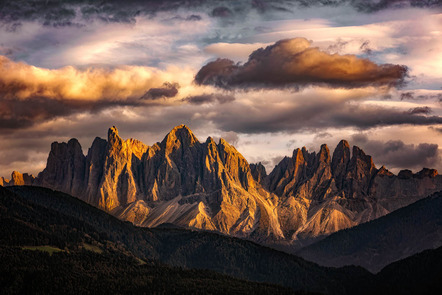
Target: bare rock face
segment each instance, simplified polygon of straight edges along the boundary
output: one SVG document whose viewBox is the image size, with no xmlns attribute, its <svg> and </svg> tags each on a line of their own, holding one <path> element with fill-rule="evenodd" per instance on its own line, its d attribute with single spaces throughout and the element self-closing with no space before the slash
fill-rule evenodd
<svg viewBox="0 0 442 295">
<path fill-rule="evenodd" d="M 435 169 L 423 168 L 422 170 L 417 173 L 416 173 L 415 177 L 422 179 L 426 177 L 433 178 L 437 176 L 438 175 L 438 171 Z"/>
<path fill-rule="evenodd" d="M 99 198 L 97 196 L 101 195 L 100 189 L 100 185 L 102 181 L 103 175 L 103 171 L 108 145 L 107 141 L 98 137 L 96 137 L 88 151 L 86 158 L 85 177 L 84 179 L 85 183 L 84 192 L 78 197 L 97 207 Z"/>
<path fill-rule="evenodd" d="M 133 202 L 137 200 L 138 189 L 136 184 L 137 174 L 137 170 L 132 168 L 140 162 L 142 156 L 146 151 L 148 147 L 141 142 L 131 139 L 124 141 L 120 138 L 117 128 L 113 127 L 108 130 L 108 141 L 105 152 L 105 156 L 103 164 L 103 174 L 99 186 L 99 198 L 97 203 L 98 207 L 102 208 L 109 211 L 121 205 L 125 205 Z"/>
<path fill-rule="evenodd" d="M 24 179 L 23 174 L 17 171 L 13 171 L 11 175 L 11 180 L 10 184 L 13 185 L 25 185 L 25 183 Z"/>
<path fill-rule="evenodd" d="M 250 167 L 253 179 L 258 183 L 264 186 L 266 186 L 266 184 L 264 182 L 264 181 L 267 177 L 267 173 L 264 165 L 260 162 L 256 164 L 250 164 Z"/>
<path fill-rule="evenodd" d="M 348 164 L 350 160 L 350 148 L 348 142 L 342 139 L 337 146 L 333 154 L 332 163 L 332 171 L 337 189 L 343 189 L 343 184 L 347 170 Z"/>
<path fill-rule="evenodd" d="M 9 180 L 2 177 L 0 177 L 0 185 L 3 186 L 8 186 L 27 185 L 33 185 L 35 180 L 35 177 L 31 174 L 25 173 L 23 174 L 17 171 L 13 171 L 11 175 L 11 179 Z"/>
<path fill-rule="evenodd" d="M 386 166 L 381 166 L 381 167 L 377 172 L 377 176 L 383 177 L 381 176 L 393 177 L 394 175 L 393 173 L 388 170 L 388 169 L 384 167 Z"/>
<path fill-rule="evenodd" d="M 371 157 L 355 146 L 351 151 L 348 142 L 341 141 L 332 154 L 326 145 L 322 145 L 318 153 L 309 151 L 305 148 L 294 150 L 291 157 L 285 157 L 268 176 L 262 164 L 249 164 L 237 150 L 223 139 L 217 143 L 210 137 L 201 143 L 187 126 L 179 125 L 172 129 L 161 142 L 148 146 L 135 139 L 122 140 L 116 127 L 109 128 L 107 140 L 96 137 L 85 156 L 77 139 L 72 139 L 67 143 L 52 143 L 46 167 L 35 179 L 31 176 L 14 172 L 9 182 L 1 177 L 0 185 L 16 185 L 29 184 L 45 186 L 71 194 L 124 220 L 130 221 L 137 225 L 152 227 L 166 222 L 180 226 L 219 231 L 226 234 L 249 238 L 261 242 L 304 240 L 321 236 L 379 217 L 426 196 L 431 193 L 442 189 L 442 178 L 435 170 L 426 168 L 415 174 L 410 171 L 401 171 L 397 177 L 384 167 L 376 168 Z"/>
<path fill-rule="evenodd" d="M 377 170 L 370 155 L 366 155 L 358 146 L 353 146 L 352 157 L 349 162 L 346 174 L 344 181 L 343 188 L 347 198 L 356 198 L 361 195 L 369 195 L 369 189 L 373 176 L 376 174 Z"/>
<path fill-rule="evenodd" d="M 51 148 L 46 167 L 38 176 L 35 184 L 70 193 L 75 196 L 78 196 L 84 191 L 85 159 L 80 145 L 77 139 L 72 139 L 67 143 L 60 143 L 56 142 L 52 143 Z"/>
<path fill-rule="evenodd" d="M 254 179 L 249 165 L 243 156 L 232 146 L 222 139 L 216 144 L 211 137 L 201 143 L 187 126 L 181 125 L 172 129 L 160 143 L 148 146 L 134 139 L 123 140 L 115 127 L 109 128 L 107 141 L 99 138 L 95 139 L 86 157 L 82 153 L 78 141 L 72 140 L 67 144 L 53 143 L 46 169 L 39 174 L 37 183 L 72 194 L 123 219 L 145 226 L 156 226 L 162 223 L 173 223 L 179 225 L 219 231 L 228 234 L 247 237 L 253 233 L 263 239 L 272 238 L 283 238 L 277 219 L 272 212 L 276 209 L 275 196 L 270 196 Z"/>
<path fill-rule="evenodd" d="M 0 186 L 8 186 L 9 184 L 9 180 L 4 178 L 5 177 L 0 177 Z"/>
<path fill-rule="evenodd" d="M 318 154 L 295 150 L 292 158 L 285 158 L 279 163 L 268 177 L 267 182 L 269 191 L 279 196 L 278 215 L 285 237 L 295 240 L 321 236 L 380 217 L 442 189 L 442 179 L 434 169 L 424 169 L 415 175 L 409 170 L 402 170 L 397 177 L 384 167 L 377 170 L 370 155 L 366 155 L 359 147 L 354 146 L 351 155 L 348 142 L 342 140 L 336 147 L 331 162 L 327 146 L 323 145 Z"/>
</svg>

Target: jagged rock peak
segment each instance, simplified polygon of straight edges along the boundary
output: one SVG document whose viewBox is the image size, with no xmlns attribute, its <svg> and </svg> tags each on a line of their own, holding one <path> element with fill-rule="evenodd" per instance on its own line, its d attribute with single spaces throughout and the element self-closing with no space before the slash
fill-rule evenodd
<svg viewBox="0 0 442 295">
<path fill-rule="evenodd" d="M 348 148 L 348 150 L 350 146 L 347 140 L 342 139 L 339 143 L 338 142 L 337 148 L 340 147 L 344 148 L 342 149 Z"/>
<path fill-rule="evenodd" d="M 333 153 L 331 168 L 332 168 L 332 173 L 336 181 L 336 184 L 339 190 L 342 188 L 342 184 L 347 168 L 348 164 L 350 160 L 350 148 L 349 143 L 345 140 L 341 140 L 336 147 Z"/>
<path fill-rule="evenodd" d="M 422 170 L 415 174 L 417 178 L 429 177 L 432 178 L 436 177 L 438 175 L 438 171 L 435 169 L 423 168 Z"/>
<path fill-rule="evenodd" d="M 292 157 L 296 162 L 304 161 L 304 156 L 307 152 L 308 153 L 305 147 L 303 147 L 302 150 L 298 148 L 294 149 Z"/>
<path fill-rule="evenodd" d="M 5 186 L 9 185 L 9 180 L 3 177 L 0 177 L 0 186 Z"/>
<path fill-rule="evenodd" d="M 68 143 L 64 142 L 58 143 L 60 142 L 54 142 L 51 144 L 51 148 L 50 155 L 55 156 L 65 156 L 67 152 L 68 153 L 73 154 L 79 154 L 83 155 L 82 147 L 76 138 L 73 138 L 68 141 Z"/>
<path fill-rule="evenodd" d="M 391 172 L 383 165 L 384 166 L 380 167 L 377 173 L 377 175 L 386 176 L 391 176 L 395 175 Z"/>
<path fill-rule="evenodd" d="M 318 154 L 319 160 L 321 162 L 329 163 L 330 161 L 330 152 L 328 146 L 326 144 L 322 144 L 320 148 L 320 150 Z"/>
<path fill-rule="evenodd" d="M 230 145 L 231 144 L 227 142 L 224 138 L 220 138 L 219 141 L 219 145 L 228 146 L 228 147 L 232 147 L 234 146 Z"/>
<path fill-rule="evenodd" d="M 68 144 L 67 142 L 69 148 L 76 149 L 80 148 L 81 150 L 81 146 L 79 142 L 76 138 L 71 138 L 68 142 Z"/>
<path fill-rule="evenodd" d="M 218 148 L 220 153 L 221 158 L 224 158 L 223 154 L 234 154 L 239 157 L 239 158 L 245 162 L 247 162 L 243 156 L 237 151 L 235 147 L 222 138 L 221 137 L 218 144 Z M 248 166 L 248 163 L 247 164 Z"/>
<path fill-rule="evenodd" d="M 349 143 L 345 140 L 341 140 L 336 147 L 333 154 L 333 160 L 332 158 L 333 167 L 341 163 L 347 163 L 350 158 L 350 148 Z"/>
<path fill-rule="evenodd" d="M 173 128 L 166 136 L 162 141 L 162 145 L 165 145 L 166 147 L 175 146 L 179 143 L 183 146 L 191 146 L 199 142 L 195 135 L 193 133 L 186 125 L 182 124 Z"/>
<path fill-rule="evenodd" d="M 9 185 L 32 185 L 33 181 L 34 183 L 35 177 L 31 174 L 30 176 L 27 172 L 23 174 L 17 171 L 13 171 L 11 175 L 11 181 L 10 179 Z"/>
<path fill-rule="evenodd" d="M 118 133 L 118 129 L 114 126 L 112 126 L 108 131 L 108 142 L 111 146 L 120 145 L 121 145 L 123 141 L 119 135 Z"/>
<path fill-rule="evenodd" d="M 342 161 L 345 157 L 345 159 L 349 159 L 350 157 L 350 147 L 349 143 L 345 140 L 341 140 L 336 147 L 333 154 L 333 162 L 338 161 Z"/>
<path fill-rule="evenodd" d="M 24 185 L 24 181 L 23 176 L 20 172 L 16 171 L 13 171 L 11 175 L 11 179 L 14 185 Z"/>
<path fill-rule="evenodd" d="M 353 146 L 352 156 L 353 160 L 360 159 L 364 162 L 369 166 L 373 168 L 375 168 L 375 166 L 371 156 L 370 155 L 366 155 L 364 151 L 360 148 L 357 146 Z"/>
<path fill-rule="evenodd" d="M 117 130 L 116 126 L 113 126 L 109 128 L 108 131 L 108 135 L 113 134 L 118 135 L 118 128 Z"/>
<path fill-rule="evenodd" d="M 359 147 L 355 145 L 356 146 L 353 146 L 352 152 L 352 156 L 355 157 L 363 158 L 367 156 L 363 150 Z"/>
<path fill-rule="evenodd" d="M 256 164 L 250 164 L 250 167 L 252 176 L 256 182 L 260 183 L 264 182 L 263 181 L 267 176 L 266 170 L 264 165 L 260 162 Z"/>
</svg>

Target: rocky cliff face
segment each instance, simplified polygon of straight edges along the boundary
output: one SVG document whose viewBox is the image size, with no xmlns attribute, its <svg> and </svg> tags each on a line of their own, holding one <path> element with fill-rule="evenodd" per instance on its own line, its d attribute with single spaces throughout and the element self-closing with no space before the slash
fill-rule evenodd
<svg viewBox="0 0 442 295">
<path fill-rule="evenodd" d="M 99 138 L 95 139 L 86 157 L 82 153 L 78 141 L 73 139 L 67 143 L 53 143 L 46 168 L 39 175 L 34 184 L 52 188 L 69 193 L 117 216 L 143 226 L 155 226 L 165 222 L 179 225 L 218 231 L 228 234 L 243 236 L 255 235 L 261 239 L 283 238 L 277 217 L 273 214 L 277 205 L 277 198 L 266 191 L 254 180 L 251 169 L 245 158 L 223 139 L 216 143 L 210 137 L 204 142 L 200 142 L 187 126 L 181 125 L 174 128 L 161 142 L 148 146 L 134 139 L 122 140 L 115 127 L 109 128 L 107 141 Z"/>
<path fill-rule="evenodd" d="M 142 226 L 156 226 L 163 223 L 171 223 L 181 226 L 212 230 L 265 242 L 279 240 L 290 241 L 321 236 L 382 216 L 442 188 L 442 178 L 435 170 L 425 169 L 416 174 L 404 170 L 396 176 L 383 167 L 377 169 L 370 157 L 357 147 L 351 150 L 347 141 L 341 141 L 332 154 L 327 146 L 323 145 L 318 153 L 310 153 L 304 148 L 294 150 L 292 157 L 285 157 L 268 176 L 262 164 L 249 164 L 237 150 L 223 139 L 217 143 L 210 137 L 204 142 L 200 142 L 188 127 L 181 125 L 174 128 L 162 141 L 149 146 L 133 139 L 123 140 L 115 127 L 109 128 L 107 140 L 96 138 L 85 157 L 77 140 L 72 138 L 68 143 L 53 143 L 48 157 L 47 166 L 36 179 L 14 172 L 11 181 L 1 179 L 0 185 L 32 184 L 48 187 L 71 194 L 121 218 Z"/>
<path fill-rule="evenodd" d="M 260 184 L 265 184 L 265 182 L 267 179 L 267 173 L 265 168 L 264 166 L 261 162 L 257 164 L 255 164 L 251 163 L 250 166 L 251 172 L 253 177 L 255 181 L 256 182 Z"/>
<path fill-rule="evenodd" d="M 285 237 L 292 240 L 315 237 L 329 234 L 338 230 L 356 225 L 382 216 L 442 189 L 442 177 L 438 175 L 436 170 L 426 168 L 416 174 L 406 171 L 401 171 L 397 177 L 383 166 L 377 170 L 370 155 L 366 155 L 359 147 L 354 146 L 351 153 L 349 143 L 343 140 L 338 144 L 330 160 L 330 152 L 326 145 L 322 145 L 319 153 L 308 153 L 305 148 L 295 150 L 292 157 L 283 159 L 268 176 L 267 183 L 267 189 L 279 196 L 278 215 Z"/>
<path fill-rule="evenodd" d="M 5 186 L 24 185 L 33 185 L 35 180 L 35 178 L 31 173 L 31 175 L 27 173 L 21 174 L 21 173 L 17 171 L 13 171 L 11 175 L 11 179 L 10 180 L 3 178 L 5 177 L 0 177 L 0 186 Z"/>
</svg>

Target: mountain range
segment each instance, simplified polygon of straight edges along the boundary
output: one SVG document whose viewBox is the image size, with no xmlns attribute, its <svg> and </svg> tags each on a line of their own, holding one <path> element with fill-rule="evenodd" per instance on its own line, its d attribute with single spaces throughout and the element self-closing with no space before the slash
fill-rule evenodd
<svg viewBox="0 0 442 295">
<path fill-rule="evenodd" d="M 43 293 L 48 294 L 77 294 L 82 293 L 107 294 L 111 293 L 128 294 L 162 293 L 183 294 L 248 294 L 252 293 L 261 294 L 328 294 L 439 294 L 442 290 L 442 284 L 439 279 L 442 272 L 442 247 L 426 251 L 388 265 L 375 275 L 360 267 L 350 266 L 337 268 L 323 267 L 296 256 L 274 250 L 246 240 L 215 233 L 178 228 L 171 225 L 154 228 L 137 227 L 129 222 L 124 222 L 72 196 L 45 188 L 28 186 L 0 187 L 0 267 L 0 293 L 5 294 Z M 441 199 L 441 194 L 431 199 Z"/>
<path fill-rule="evenodd" d="M 347 229 L 336 232 L 325 238 L 296 252 L 296 254 L 310 261 L 316 262 L 322 265 L 337 267 L 347 265 L 359 265 L 374 273 L 378 272 L 388 264 L 421 252 L 427 249 L 434 249 L 442 246 L 442 192 L 439 192 L 418 201 L 375 220 Z"/>
<path fill-rule="evenodd" d="M 192 231 L 173 227 L 147 228 L 137 227 L 128 222 L 124 222 L 100 210 L 66 194 L 41 187 L 17 186 L 9 188 L 0 188 L 0 255 L 9 261 L 23 250 L 33 247 L 44 251 L 43 244 L 59 251 L 52 254 L 71 255 L 82 264 L 94 262 L 93 258 L 81 256 L 76 259 L 75 254 L 81 254 L 86 251 L 113 257 L 122 255 L 139 261 L 140 263 L 159 267 L 152 276 L 156 279 L 166 282 L 175 287 L 180 281 L 169 281 L 167 277 L 161 277 L 164 267 L 179 267 L 189 270 L 201 269 L 214 271 L 248 281 L 274 283 L 288 287 L 292 290 L 300 290 L 335 294 L 352 286 L 346 282 L 348 278 L 356 280 L 359 276 L 372 275 L 361 267 L 348 267 L 337 269 L 322 267 L 298 257 L 274 250 L 249 241 L 204 231 Z M 24 257 L 11 261 L 15 273 L 39 272 L 40 268 L 33 269 L 35 262 L 34 258 Z M 152 278 L 141 278 L 125 284 L 135 286 L 141 282 L 148 285 Z M 198 280 L 210 277 L 210 273 L 199 271 L 192 278 Z M 89 273 L 96 284 L 103 280 L 93 277 L 93 271 L 98 271 L 96 266 L 91 269 L 85 269 L 85 274 Z M 79 276 L 77 269 L 65 271 L 57 276 Z M 267 294 L 278 291 L 276 287 L 264 289 L 262 285 L 261 293 Z M 13 284 L 1 284 L 0 288 L 19 288 Z M 1 279 L 10 283 L 15 277 L 8 275 Z M 197 285 L 189 286 L 188 292 L 200 290 Z M 45 276 L 44 280 L 56 282 L 60 280 Z M 124 272 L 119 274 L 117 280 L 128 277 Z M 137 270 L 131 269 L 128 278 L 133 274 L 138 274 Z M 14 254 L 7 252 L 12 248 L 19 252 Z M 223 284 L 227 285 L 234 283 L 231 279 Z M 207 289 L 201 289 L 201 294 L 207 294 Z M 24 264 L 20 270 L 15 264 Z M 42 265 L 47 265 L 48 256 Z M 258 285 L 251 286 L 259 291 Z M 46 269 L 54 269 L 49 264 Z M 109 277 L 104 270 L 104 278 Z M 97 261 L 104 259 L 98 257 Z M 114 269 L 117 265 L 109 268 Z"/>
<path fill-rule="evenodd" d="M 135 139 L 122 140 L 116 127 L 109 128 L 107 140 L 96 137 L 85 156 L 77 139 L 72 139 L 65 143 L 52 142 L 46 168 L 35 177 L 13 171 L 11 181 L 1 178 L 0 185 L 32 185 L 46 187 L 68 193 L 121 219 L 129 221 L 139 226 L 154 227 L 165 223 L 177 226 L 215 231 L 264 243 L 294 244 L 323 237 L 340 230 L 373 220 L 399 209 L 442 189 L 442 177 L 433 169 L 425 168 L 415 174 L 408 170 L 402 170 L 396 176 L 384 167 L 376 168 L 372 158 L 356 145 L 351 148 L 347 141 L 341 140 L 332 154 L 326 144 L 322 145 L 318 153 L 309 151 L 305 148 L 294 150 L 291 157 L 284 157 L 268 175 L 263 164 L 251 164 L 231 145 L 221 138 L 217 143 L 210 137 L 201 143 L 187 126 L 181 125 L 172 129 L 162 141 L 149 146 Z"/>
</svg>

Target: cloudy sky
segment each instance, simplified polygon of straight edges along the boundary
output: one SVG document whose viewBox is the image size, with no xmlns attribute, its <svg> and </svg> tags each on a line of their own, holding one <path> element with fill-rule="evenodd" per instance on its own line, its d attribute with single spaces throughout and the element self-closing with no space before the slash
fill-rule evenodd
<svg viewBox="0 0 442 295">
<path fill-rule="evenodd" d="M 44 168 L 51 142 L 68 140 L 73 137 L 79 139 L 85 153 L 96 136 L 105 138 L 109 127 L 115 125 L 123 138 L 137 138 L 149 145 L 161 140 L 175 125 L 187 124 L 202 142 L 208 136 L 226 138 L 251 162 L 263 162 L 269 171 L 283 156 L 290 155 L 294 148 L 305 146 L 313 152 L 324 142 L 333 150 L 340 139 L 347 139 L 351 145 L 357 145 L 373 156 L 377 166 L 385 165 L 394 172 L 407 168 L 417 171 L 424 167 L 442 168 L 442 0 L 314 0 L 271 1 L 255 0 L 228 1 L 180 0 L 147 1 L 37 0 L 17 0 L 0 3 L 0 176 L 9 176 L 12 170 L 36 174 Z"/>
</svg>

